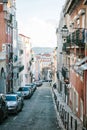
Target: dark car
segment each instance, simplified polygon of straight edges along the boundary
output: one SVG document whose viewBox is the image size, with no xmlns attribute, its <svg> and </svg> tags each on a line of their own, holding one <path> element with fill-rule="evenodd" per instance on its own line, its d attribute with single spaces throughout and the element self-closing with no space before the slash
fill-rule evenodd
<svg viewBox="0 0 87 130">
<path fill-rule="evenodd" d="M 25 86 L 23 87 L 19 87 L 18 91 L 19 93 L 19 91 L 22 92 L 23 96 L 25 99 L 30 98 L 32 93 L 31 94 L 31 90 L 29 86 Z"/>
<path fill-rule="evenodd" d="M 3 122 L 4 119 L 8 117 L 8 107 L 5 99 L 5 95 L 4 94 L 0 94 L 0 123 Z"/>
<path fill-rule="evenodd" d="M 6 94 L 6 100 L 8 107 L 8 111 L 9 113 L 13 113 L 17 114 L 18 112 L 22 110 L 22 104 L 20 99 L 18 95 L 16 94 Z"/>
</svg>

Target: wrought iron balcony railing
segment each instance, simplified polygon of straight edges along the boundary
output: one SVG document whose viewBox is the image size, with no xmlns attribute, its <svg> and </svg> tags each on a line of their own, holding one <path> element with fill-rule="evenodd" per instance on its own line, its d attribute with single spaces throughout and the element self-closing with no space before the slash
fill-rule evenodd
<svg viewBox="0 0 87 130">
<path fill-rule="evenodd" d="M 85 43 L 85 29 L 76 29 L 75 31 L 70 34 L 66 37 L 66 41 L 64 44 L 63 42 L 63 46 L 62 50 L 66 52 L 67 52 L 67 48 L 68 49 L 71 47 L 76 45 L 76 46 L 80 47 L 84 47 Z"/>
<path fill-rule="evenodd" d="M 19 72 L 23 71 L 24 69 L 24 65 L 21 65 L 19 68 Z"/>
</svg>

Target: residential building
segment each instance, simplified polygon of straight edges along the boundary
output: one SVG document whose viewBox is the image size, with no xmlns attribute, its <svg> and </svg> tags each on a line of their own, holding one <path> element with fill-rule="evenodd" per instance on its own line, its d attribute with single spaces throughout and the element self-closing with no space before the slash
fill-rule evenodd
<svg viewBox="0 0 87 130">
<path fill-rule="evenodd" d="M 69 104 L 75 114 L 80 118 L 83 123 L 83 124 L 87 129 L 87 81 L 87 67 L 86 63 L 87 59 L 87 23 L 87 1 L 85 0 L 71 0 L 73 1 L 66 0 L 66 4 L 65 4 L 63 12 L 64 12 L 65 20 L 67 26 L 69 31 L 67 38 L 66 36 L 66 41 L 63 45 L 63 52 L 67 53 L 66 54 L 66 64 L 70 65 L 69 66 L 70 79 L 69 80 L 69 86 L 67 86 L 67 93 L 69 93 Z M 63 70 L 63 74 L 65 74 L 67 73 L 67 69 Z M 67 65 L 66 67 L 67 68 Z"/>
<path fill-rule="evenodd" d="M 19 63 L 18 66 L 19 64 L 19 78 L 20 86 L 24 86 L 26 84 L 31 82 L 31 74 L 30 69 L 31 63 L 30 65 L 31 57 L 31 47 L 30 38 L 22 34 L 19 34 L 18 44 L 19 48 L 19 61 L 18 59 Z"/>
<path fill-rule="evenodd" d="M 3 88 L 3 90 L 0 90 L 0 91 L 5 93 L 8 92 L 13 91 L 13 31 L 14 25 L 13 20 L 15 12 L 15 1 L 13 0 L 1 0 L 0 3 L 0 54 L 1 58 L 0 58 L 3 63 L 3 67 L 2 68 L 1 66 L 1 71 L 2 75 L 3 75 L 5 76 L 1 76 L 0 81 L 0 83 L 3 82 L 1 85 L 1 88 Z M 2 63 L 1 64 L 2 67 Z"/>
<path fill-rule="evenodd" d="M 42 53 L 38 54 L 34 54 L 34 60 L 33 64 L 34 68 L 33 67 L 34 72 L 33 73 L 35 80 L 46 79 L 50 78 L 49 77 L 49 73 L 50 71 L 48 70 L 51 70 L 51 63 L 52 59 L 51 54 L 45 53 Z"/>
</svg>

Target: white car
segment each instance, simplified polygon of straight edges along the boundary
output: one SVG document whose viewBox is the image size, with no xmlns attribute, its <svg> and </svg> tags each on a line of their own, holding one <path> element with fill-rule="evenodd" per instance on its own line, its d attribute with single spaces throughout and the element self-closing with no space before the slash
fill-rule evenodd
<svg viewBox="0 0 87 130">
<path fill-rule="evenodd" d="M 22 104 L 20 99 L 18 95 L 16 94 L 6 94 L 6 100 L 8 108 L 8 112 L 11 113 L 15 113 L 16 114 L 20 111 L 22 110 Z"/>
<path fill-rule="evenodd" d="M 17 90 L 22 92 L 24 98 L 30 98 L 31 96 L 31 90 L 29 86 L 26 86 L 22 87 L 18 87 L 20 88 Z"/>
</svg>

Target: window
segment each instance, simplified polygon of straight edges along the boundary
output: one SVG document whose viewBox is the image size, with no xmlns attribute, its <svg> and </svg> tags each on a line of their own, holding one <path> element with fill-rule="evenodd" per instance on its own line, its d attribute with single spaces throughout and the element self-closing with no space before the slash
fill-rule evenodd
<svg viewBox="0 0 87 130">
<path fill-rule="evenodd" d="M 85 15 L 82 15 L 82 28 L 85 28 Z"/>
</svg>

